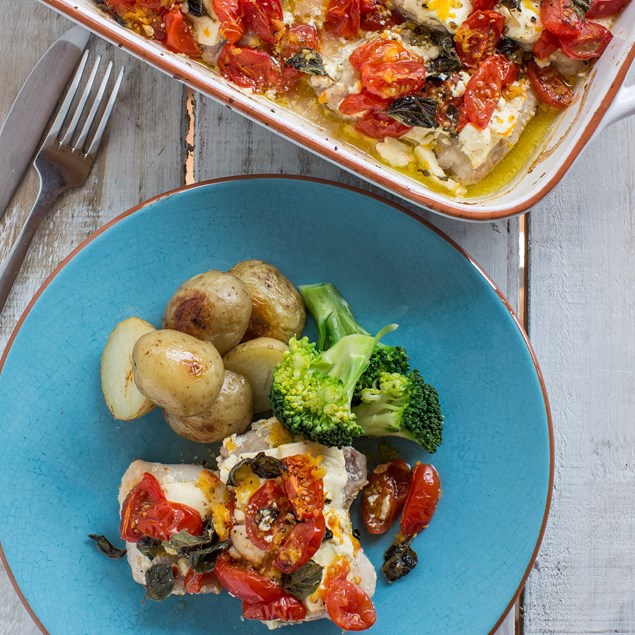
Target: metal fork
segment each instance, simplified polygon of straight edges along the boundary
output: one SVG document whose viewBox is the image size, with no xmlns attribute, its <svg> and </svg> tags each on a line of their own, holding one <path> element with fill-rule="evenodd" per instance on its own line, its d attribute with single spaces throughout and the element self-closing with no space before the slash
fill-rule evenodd
<svg viewBox="0 0 635 635">
<path fill-rule="evenodd" d="M 34 161 L 34 165 L 41 181 L 37 199 L 19 235 L 8 256 L 0 267 L 0 312 L 4 306 L 32 240 L 40 224 L 56 199 L 67 190 L 84 184 L 90 171 L 101 142 L 122 82 L 124 69 L 120 70 L 98 123 L 97 115 L 104 100 L 109 79 L 112 72 L 113 63 L 109 62 L 80 132 L 77 136 L 80 122 L 85 112 L 101 60 L 99 55 L 91 69 L 84 89 L 71 116 L 71 107 L 86 68 L 89 51 L 85 51 L 59 111 Z M 65 123 L 70 118 L 64 135 L 60 135 Z"/>
</svg>

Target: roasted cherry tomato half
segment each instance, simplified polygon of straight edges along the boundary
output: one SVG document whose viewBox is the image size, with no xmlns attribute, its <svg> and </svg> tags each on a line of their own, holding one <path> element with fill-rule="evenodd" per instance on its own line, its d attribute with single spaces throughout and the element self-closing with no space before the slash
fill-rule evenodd
<svg viewBox="0 0 635 635">
<path fill-rule="evenodd" d="M 221 554 L 216 563 L 214 570 L 215 575 L 222 587 L 232 595 L 250 604 L 274 601 L 286 595 L 283 588 L 279 582 L 264 577 L 259 574 L 236 563 L 226 554 Z"/>
<path fill-rule="evenodd" d="M 347 631 L 361 631 L 369 628 L 376 622 L 376 613 L 370 597 L 358 586 L 344 577 L 338 576 L 330 580 L 326 588 L 325 601 L 325 606 L 330 619 L 340 628 Z"/>
<path fill-rule="evenodd" d="M 532 87 L 540 100 L 547 105 L 560 109 L 564 109 L 570 105 L 574 94 L 572 89 L 553 66 L 544 68 L 540 68 L 534 61 L 530 61 L 527 67 L 528 76 Z"/>
<path fill-rule="evenodd" d="M 282 462 L 288 469 L 282 473 L 282 487 L 292 507 L 295 517 L 299 520 L 310 519 L 321 514 L 324 506 L 323 470 L 319 467 L 319 463 L 310 454 L 299 454 L 283 458 Z"/>
<path fill-rule="evenodd" d="M 184 17 L 177 5 L 164 16 L 166 35 L 164 43 L 167 48 L 173 52 L 187 55 L 191 57 L 200 57 L 200 48 L 193 35 L 189 25 L 185 22 Z"/>
<path fill-rule="evenodd" d="M 297 524 L 291 531 L 278 549 L 278 553 L 273 563 L 276 568 L 284 573 L 291 573 L 306 564 L 319 549 L 323 541 L 326 528 L 324 517 L 321 512 L 318 516 Z"/>
<path fill-rule="evenodd" d="M 493 9 L 497 2 L 497 0 L 473 0 L 472 5 L 473 11 L 485 11 Z"/>
<path fill-rule="evenodd" d="M 220 33 L 231 44 L 235 43 L 245 35 L 247 29 L 242 8 L 239 3 L 239 0 L 212 0 L 213 8 L 216 15 L 220 23 Z"/>
<path fill-rule="evenodd" d="M 383 99 L 371 94 L 367 91 L 362 91 L 361 93 L 348 95 L 339 105 L 340 112 L 346 115 L 355 115 L 375 108 L 383 110 L 391 103 L 391 99 Z"/>
<path fill-rule="evenodd" d="M 349 61 L 355 69 L 361 71 L 365 65 L 373 65 L 388 62 L 395 62 L 401 60 L 409 60 L 414 59 L 412 55 L 399 41 L 378 38 L 370 41 L 356 48 L 349 57 Z"/>
<path fill-rule="evenodd" d="M 544 27 L 553 34 L 559 36 L 572 36 L 576 35 L 580 32 L 583 22 L 575 8 L 573 0 L 542 0 L 541 5 L 541 20 Z"/>
<path fill-rule="evenodd" d="M 383 99 L 392 99 L 413 94 L 421 90 L 425 84 L 426 78 L 426 68 L 422 62 L 413 59 L 411 60 L 401 60 L 394 62 L 387 62 L 379 64 L 365 64 L 362 68 L 362 83 L 367 91 Z"/>
<path fill-rule="evenodd" d="M 560 43 L 558 38 L 547 30 L 543 30 L 540 36 L 533 46 L 532 51 L 533 55 L 539 60 L 545 60 L 557 50 L 560 48 Z"/>
<path fill-rule="evenodd" d="M 247 534 L 252 543 L 259 549 L 268 551 L 274 547 L 274 531 L 277 525 L 284 521 L 286 515 L 291 509 L 289 502 L 282 489 L 275 480 L 267 480 L 249 499 L 245 512 L 245 522 Z"/>
<path fill-rule="evenodd" d="M 247 27 L 251 29 L 254 33 L 264 41 L 273 44 L 277 43 L 281 36 L 284 30 L 283 14 L 280 0 L 239 0 Z"/>
<path fill-rule="evenodd" d="M 436 470 L 432 465 L 417 463 L 413 469 L 410 490 L 404 507 L 400 525 L 401 533 L 407 536 L 417 534 L 429 525 L 435 511 L 441 495 L 441 486 L 439 476 Z"/>
<path fill-rule="evenodd" d="M 266 52 L 242 47 L 238 47 L 231 44 L 226 44 L 218 60 L 218 67 L 223 76 L 240 86 L 251 88 L 258 91 L 262 91 L 272 88 L 277 89 L 280 85 L 282 77 L 280 68 L 276 61 Z"/>
<path fill-rule="evenodd" d="M 619 13 L 623 8 L 629 4 L 630 0 L 592 0 L 590 9 L 586 12 L 586 19 L 592 19 L 608 17 Z"/>
<path fill-rule="evenodd" d="M 612 39 L 613 36 L 609 30 L 603 26 L 593 22 L 587 21 L 584 22 L 578 35 L 570 37 L 562 36 L 559 40 L 562 51 L 567 57 L 577 60 L 588 60 L 600 57 Z"/>
<path fill-rule="evenodd" d="M 383 139 L 387 137 L 392 137 L 397 138 L 402 136 L 412 128 L 405 125 L 393 118 L 383 111 L 374 109 L 365 113 L 361 119 L 354 126 L 357 131 L 372 138 L 379 139 Z"/>
<path fill-rule="evenodd" d="M 304 49 L 318 50 L 318 39 L 316 27 L 305 24 L 301 24 L 288 29 L 283 35 L 279 42 L 280 56 L 284 61 Z"/>
<path fill-rule="evenodd" d="M 190 594 L 196 594 L 200 593 L 203 587 L 218 583 L 217 579 L 213 572 L 209 573 L 196 573 L 194 570 L 190 569 L 186 575 L 183 584 L 185 593 Z"/>
<path fill-rule="evenodd" d="M 360 0 L 329 0 L 327 7 L 324 25 L 324 29 L 328 32 L 347 38 L 357 37 L 359 33 L 361 21 L 361 17 Z"/>
<path fill-rule="evenodd" d="M 383 0 L 361 0 L 360 7 L 361 16 L 360 25 L 362 30 L 367 31 L 382 31 L 388 28 L 404 21 L 404 19 L 399 13 L 388 8 Z"/>
<path fill-rule="evenodd" d="M 290 595 L 285 595 L 273 601 L 251 604 L 243 601 L 242 610 L 242 615 L 246 619 L 265 621 L 273 620 L 296 621 L 303 620 L 306 616 L 307 610 L 304 604 L 296 598 Z"/>
<path fill-rule="evenodd" d="M 487 10 L 485 11 L 475 11 L 460 25 L 454 36 L 456 51 L 463 65 L 469 68 L 476 69 L 482 61 L 496 52 L 496 48 L 502 37 L 506 21 L 505 16 L 495 11 Z"/>
</svg>

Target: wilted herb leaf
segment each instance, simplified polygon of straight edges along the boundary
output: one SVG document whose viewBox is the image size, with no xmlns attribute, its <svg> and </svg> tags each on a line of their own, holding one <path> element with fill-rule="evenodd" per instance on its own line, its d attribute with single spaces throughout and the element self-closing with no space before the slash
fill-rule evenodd
<svg viewBox="0 0 635 635">
<path fill-rule="evenodd" d="M 165 547 L 172 548 L 179 555 L 184 555 L 193 550 L 212 543 L 214 536 L 207 533 L 205 533 L 199 536 L 194 536 L 185 530 L 182 530 L 176 534 L 172 535 L 169 540 L 164 543 Z"/>
<path fill-rule="evenodd" d="M 382 567 L 382 571 L 388 582 L 391 583 L 409 574 L 418 565 L 418 557 L 416 553 L 410 546 L 414 535 L 400 542 L 395 541 L 384 554 L 384 564 Z"/>
<path fill-rule="evenodd" d="M 580 17 L 581 19 L 585 19 L 586 15 L 590 8 L 591 4 L 591 0 L 571 0 L 571 4 Z"/>
<path fill-rule="evenodd" d="M 426 98 L 422 98 L 410 95 L 397 99 L 390 104 L 387 109 L 387 114 L 408 126 L 420 126 L 426 128 L 437 128 L 438 124 L 435 118 L 437 108 L 437 104 L 434 99 Z"/>
<path fill-rule="evenodd" d="M 89 538 L 94 540 L 98 551 L 104 555 L 111 559 L 120 559 L 126 555 L 126 550 L 117 548 L 103 535 L 89 534 Z"/>
<path fill-rule="evenodd" d="M 227 540 L 198 549 L 189 553 L 188 560 L 191 568 L 198 573 L 208 573 L 214 570 L 219 554 L 230 546 L 231 541 L 228 538 Z"/>
<path fill-rule="evenodd" d="M 147 595 L 151 600 L 160 601 L 168 597 L 174 588 L 175 582 L 172 566 L 167 564 L 155 564 L 146 571 L 145 578 L 145 583 Z"/>
<path fill-rule="evenodd" d="M 503 37 L 497 47 L 497 51 L 519 65 L 523 63 L 523 51 L 514 41 L 509 38 Z"/>
<path fill-rule="evenodd" d="M 281 475 L 286 469 L 285 465 L 278 459 L 267 455 L 263 452 L 259 452 L 254 458 L 246 458 L 238 462 L 231 470 L 228 476 L 227 485 L 236 486 L 236 476 L 238 471 L 245 466 L 249 466 L 254 474 L 265 479 L 275 478 Z"/>
<path fill-rule="evenodd" d="M 152 560 L 159 555 L 164 555 L 165 551 L 164 550 L 162 541 L 148 536 L 143 536 L 136 544 L 138 550 L 146 557 L 151 560 Z"/>
<path fill-rule="evenodd" d="M 323 571 L 323 567 L 312 560 L 296 571 L 290 574 L 284 574 L 282 578 L 282 584 L 285 590 L 299 600 L 303 600 L 315 592 L 321 583 Z"/>
<path fill-rule="evenodd" d="M 196 17 L 201 17 L 206 14 L 204 6 L 203 0 L 188 0 L 189 12 L 192 15 Z"/>
<path fill-rule="evenodd" d="M 501 0 L 501 4 L 507 8 L 511 10 L 521 11 L 522 9 L 521 0 Z"/>
<path fill-rule="evenodd" d="M 327 74 L 324 67 L 323 60 L 319 53 L 314 50 L 309 48 L 303 49 L 286 60 L 286 64 L 294 69 L 307 74 L 321 76 L 326 76 Z"/>
</svg>

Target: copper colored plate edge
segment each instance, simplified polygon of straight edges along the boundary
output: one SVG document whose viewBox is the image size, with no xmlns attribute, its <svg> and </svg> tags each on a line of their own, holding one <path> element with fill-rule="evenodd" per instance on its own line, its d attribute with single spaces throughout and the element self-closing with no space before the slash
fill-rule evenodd
<svg viewBox="0 0 635 635">
<path fill-rule="evenodd" d="M 289 175 L 247 175 L 219 178 L 179 187 L 151 198 L 124 212 L 107 223 L 83 241 L 64 258 L 43 283 L 24 310 L 12 332 L 0 359 L 0 374 L 19 331 L 34 305 L 52 281 L 75 256 L 104 232 L 125 218 L 159 200 L 195 188 L 215 184 L 252 179 L 284 179 L 317 183 L 351 191 L 376 200 L 418 221 L 454 247 L 483 277 L 499 297 L 512 318 L 526 345 L 537 373 L 544 401 L 548 426 L 550 463 L 548 491 L 542 523 L 536 544 L 520 584 L 500 617 L 488 635 L 494 635 L 521 594 L 539 552 L 547 524 L 552 498 L 555 465 L 553 424 L 550 404 L 543 375 L 529 338 L 518 317 L 505 296 L 493 280 L 473 257 L 442 231 L 414 212 L 398 204 L 389 201 L 379 196 L 356 187 L 318 178 Z M 0 559 L 20 600 L 36 624 L 45 635 L 49 633 L 30 606 L 17 583 L 0 543 Z"/>
<path fill-rule="evenodd" d="M 528 200 L 499 211 L 472 211 L 430 199 L 426 196 L 412 191 L 407 187 L 394 183 L 391 178 L 377 173 L 358 161 L 343 156 L 328 147 L 324 147 L 307 138 L 294 127 L 273 116 L 258 111 L 248 105 L 233 100 L 214 87 L 193 77 L 183 77 L 181 70 L 167 57 L 149 52 L 127 38 L 117 29 L 107 29 L 102 20 L 80 14 L 70 14 L 64 0 L 40 0 L 63 14 L 82 24 L 107 40 L 116 42 L 118 46 L 150 62 L 164 72 L 187 83 L 198 91 L 214 98 L 274 129 L 284 136 L 356 174 L 371 183 L 380 185 L 384 189 L 420 206 L 448 217 L 474 221 L 492 221 L 511 217 L 526 211 L 545 197 L 560 181 L 593 135 L 620 88 L 635 57 L 635 42 L 632 43 L 615 79 L 575 145 L 563 161 L 554 176 Z"/>
</svg>

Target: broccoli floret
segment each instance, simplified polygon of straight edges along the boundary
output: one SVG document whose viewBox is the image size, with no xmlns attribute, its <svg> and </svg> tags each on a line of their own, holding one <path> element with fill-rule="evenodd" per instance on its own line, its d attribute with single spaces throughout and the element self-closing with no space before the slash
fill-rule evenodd
<svg viewBox="0 0 635 635">
<path fill-rule="evenodd" d="M 365 436 L 396 436 L 413 440 L 430 453 L 434 453 L 442 441 L 443 417 L 436 388 L 425 382 L 418 369 L 405 373 L 381 373 L 373 387 L 365 388 L 361 392 L 362 403 L 352 409 L 362 430 Z"/>
<path fill-rule="evenodd" d="M 291 432 L 325 445 L 339 447 L 351 444 L 352 439 L 363 432 L 350 408 L 355 386 L 368 364 L 376 343 L 383 332 L 376 337 L 359 334 L 343 337 L 326 351 L 318 352 L 315 345 L 305 337 L 300 340 L 292 338 L 280 364 L 275 368 L 270 396 L 273 413 Z"/>
</svg>

